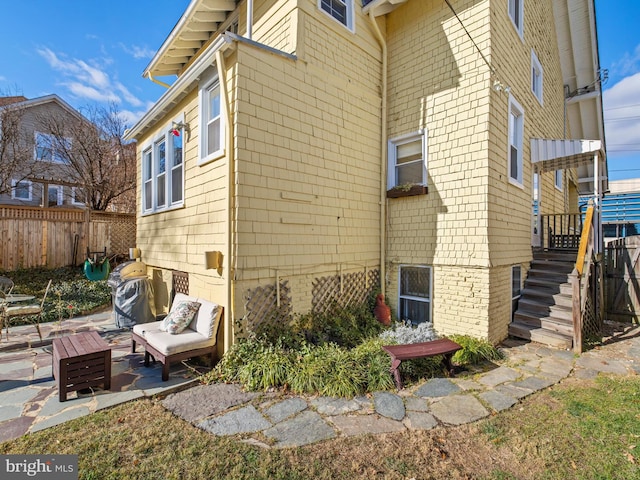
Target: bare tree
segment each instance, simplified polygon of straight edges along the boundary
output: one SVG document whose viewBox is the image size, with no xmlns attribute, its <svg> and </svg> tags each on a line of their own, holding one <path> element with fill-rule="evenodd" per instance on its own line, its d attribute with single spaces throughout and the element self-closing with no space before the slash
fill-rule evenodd
<svg viewBox="0 0 640 480">
<path fill-rule="evenodd" d="M 40 165 L 34 161 L 33 144 L 27 137 L 24 127 L 23 119 L 25 111 L 22 102 L 28 100 L 22 96 L 6 96 L 0 91 L 0 194 L 10 194 L 13 188 L 12 181 L 20 182 L 38 174 Z"/>
<path fill-rule="evenodd" d="M 52 115 L 44 115 L 38 119 L 41 129 L 49 134 L 50 149 L 65 160 L 55 166 L 64 176 L 66 180 L 82 190 L 82 201 L 93 210 L 104 210 L 118 206 L 118 210 L 126 209 L 133 212 L 135 207 L 136 169 L 135 146 L 124 142 L 123 138 L 126 125 L 116 106 L 112 104 L 108 108 L 100 107 L 88 107 L 83 111 L 84 118 L 70 119 Z"/>
</svg>

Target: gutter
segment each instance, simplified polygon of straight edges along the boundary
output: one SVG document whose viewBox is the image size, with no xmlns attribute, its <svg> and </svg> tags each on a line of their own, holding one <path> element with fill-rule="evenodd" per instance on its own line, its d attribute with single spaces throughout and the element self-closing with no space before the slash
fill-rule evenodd
<svg viewBox="0 0 640 480">
<path fill-rule="evenodd" d="M 380 217 L 379 221 L 380 235 L 380 271 L 381 293 L 385 295 L 386 275 L 386 213 L 387 201 L 386 197 L 387 183 L 387 97 L 388 69 L 388 56 L 387 45 L 384 37 L 381 32 L 373 13 L 370 10 L 369 17 L 373 30 L 380 45 L 382 50 L 382 74 L 381 97 L 381 137 L 380 141 L 381 155 L 380 196 Z"/>
</svg>

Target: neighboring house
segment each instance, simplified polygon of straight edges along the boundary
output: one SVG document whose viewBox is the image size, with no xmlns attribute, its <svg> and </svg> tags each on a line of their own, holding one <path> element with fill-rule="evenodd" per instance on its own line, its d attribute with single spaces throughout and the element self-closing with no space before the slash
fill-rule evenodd
<svg viewBox="0 0 640 480">
<path fill-rule="evenodd" d="M 609 182 L 609 190 L 602 202 L 602 220 L 604 236 L 605 241 L 631 236 L 640 235 L 640 179 L 634 178 L 635 179 L 618 180 Z"/>
<path fill-rule="evenodd" d="M 8 132 L 8 122 L 3 126 L 0 118 L 0 129 L 4 128 L 2 140 L 6 143 L 13 143 L 15 147 L 10 154 L 5 148 L 2 153 L 3 172 L 0 176 L 0 205 L 11 205 L 55 207 L 84 207 L 83 190 L 70 181 L 67 168 L 69 161 L 64 152 L 55 145 L 60 145 L 44 125 L 53 118 L 87 121 L 80 114 L 56 94 L 31 99 L 22 96 L 10 97 L 0 97 L 0 115 L 7 114 L 17 121 L 15 128 Z M 71 145 L 73 141 L 72 137 L 65 137 L 64 141 Z"/>
<path fill-rule="evenodd" d="M 193 0 L 142 75 L 154 80 L 175 75 L 167 91 L 127 134 L 138 142 L 138 245 L 158 293 L 170 291 L 172 270 L 187 272 L 192 295 L 208 298 L 225 306 L 224 349 L 233 342 L 235 323 L 254 315 L 252 296 L 262 288 L 287 286 L 293 311 L 305 312 L 315 307 L 320 278 L 339 275 L 338 295 L 346 288 L 342 280 L 352 273 L 376 271 L 388 303 L 399 318 L 417 323 L 431 320 L 439 334 L 469 334 L 496 342 L 505 339 L 534 249 L 541 246 L 541 214 L 578 213 L 578 195 L 592 192 L 597 201 L 606 184 L 600 81 L 593 0 L 542 0 L 371 0 L 306 0 L 237 2 L 229 0 Z M 157 307 L 166 309 L 167 299 L 160 294 Z M 204 258 L 221 261 L 213 270 Z M 592 142 L 564 141 L 585 138 Z"/>
</svg>

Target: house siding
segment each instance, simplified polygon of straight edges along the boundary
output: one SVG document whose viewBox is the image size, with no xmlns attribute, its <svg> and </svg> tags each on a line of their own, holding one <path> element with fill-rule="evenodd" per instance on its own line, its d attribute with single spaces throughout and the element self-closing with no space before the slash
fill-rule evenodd
<svg viewBox="0 0 640 480">
<path fill-rule="evenodd" d="M 263 285 L 274 285 L 277 278 L 289 282 L 295 312 L 306 312 L 312 307 L 313 281 L 319 277 L 379 267 L 380 251 L 380 110 L 380 63 L 375 51 L 365 53 L 356 43 L 359 38 L 317 10 L 317 2 L 304 1 L 293 14 L 302 26 L 299 30 L 297 60 L 288 59 L 248 45 L 237 44 L 239 79 L 236 127 L 238 134 L 237 159 L 237 181 L 238 221 L 236 287 L 237 297 L 246 297 L 250 289 Z M 236 298 L 237 315 L 241 316 L 244 307 Z M 352 56 L 336 55 L 336 52 L 354 52 Z M 372 42 L 370 30 L 365 36 Z"/>
<path fill-rule="evenodd" d="M 432 316 L 435 328 L 442 334 L 465 333 L 498 342 L 506 337 L 511 313 L 511 265 L 523 265 L 523 276 L 531 257 L 532 167 L 530 161 L 530 137 L 563 138 L 563 87 L 550 0 L 525 5 L 524 41 L 520 39 L 508 16 L 506 1 L 457 1 L 454 6 L 459 17 L 475 42 L 496 71 L 493 75 L 454 15 L 443 1 L 406 2 L 387 16 L 386 26 L 389 50 L 389 138 L 425 129 L 427 133 L 428 195 L 389 200 L 388 260 L 390 264 L 387 287 L 392 308 L 397 309 L 398 264 L 433 266 Z M 492 86 L 495 79 L 510 87 L 513 96 L 524 109 L 523 187 L 509 183 L 507 155 L 509 93 L 495 91 Z M 575 179 L 575 172 L 570 171 L 565 177 L 563 192 L 555 189 L 553 173 L 544 174 L 541 181 L 544 212 L 575 211 L 577 206 L 571 206 L 567 179 Z M 531 92 L 531 51 L 533 47 L 544 69 L 544 108 Z"/>
</svg>

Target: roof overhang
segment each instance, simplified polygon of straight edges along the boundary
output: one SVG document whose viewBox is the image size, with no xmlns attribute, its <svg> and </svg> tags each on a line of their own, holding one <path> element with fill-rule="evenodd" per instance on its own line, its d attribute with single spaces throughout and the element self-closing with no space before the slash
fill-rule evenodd
<svg viewBox="0 0 640 480">
<path fill-rule="evenodd" d="M 236 10 L 236 0 L 192 0 L 183 14 L 153 58 L 143 72 L 143 77 L 150 78 L 172 75 L 180 75 L 184 69 L 207 43 L 214 34 L 222 29 L 232 21 L 230 14 Z"/>
<path fill-rule="evenodd" d="M 218 51 L 225 51 L 236 38 L 236 35 L 226 33 L 218 36 L 214 42 L 197 58 L 160 98 L 140 119 L 132 128 L 125 132 L 124 140 L 130 140 L 137 139 L 143 134 L 172 108 L 185 97 L 192 89 L 192 85 L 197 82 L 204 71 L 215 63 L 215 56 Z"/>
<path fill-rule="evenodd" d="M 600 193 L 605 193 L 601 190 L 606 184 L 606 155 L 601 140 L 561 140 L 532 138 L 531 143 L 531 161 L 536 172 L 541 173 L 572 168 L 581 169 L 587 169 L 593 172 L 597 172 L 600 182 Z M 578 191 L 580 195 L 591 195 L 595 193 L 594 173 L 588 178 L 578 178 Z"/>
<path fill-rule="evenodd" d="M 562 75 L 565 88 L 565 120 L 567 128 L 566 136 L 573 138 L 582 138 L 601 140 L 600 150 L 606 151 L 602 101 L 602 74 L 600 69 L 594 0 L 552 1 L 558 43 Z M 580 190 L 589 193 L 594 181 L 594 162 L 577 166 Z M 603 153 L 598 175 L 602 182 L 603 191 L 608 190 L 608 168 L 605 155 Z"/>
</svg>

